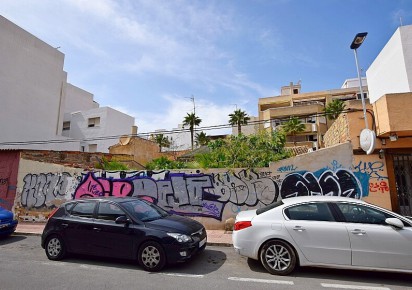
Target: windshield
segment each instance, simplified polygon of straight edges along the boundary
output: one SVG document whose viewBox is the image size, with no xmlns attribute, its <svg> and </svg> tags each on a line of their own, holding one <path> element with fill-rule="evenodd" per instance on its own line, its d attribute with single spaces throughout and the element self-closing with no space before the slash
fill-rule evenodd
<svg viewBox="0 0 412 290">
<path fill-rule="evenodd" d="M 122 203 L 122 204 L 128 211 L 128 212 L 136 218 L 143 222 L 146 222 L 162 218 L 168 215 L 168 213 L 159 207 L 155 205 L 152 203 L 142 200 L 133 200 L 135 201 L 131 201 Z"/>
</svg>

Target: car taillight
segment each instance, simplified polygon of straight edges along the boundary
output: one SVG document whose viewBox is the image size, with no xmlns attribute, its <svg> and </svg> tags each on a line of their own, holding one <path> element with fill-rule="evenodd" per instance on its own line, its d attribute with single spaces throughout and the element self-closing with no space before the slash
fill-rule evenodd
<svg viewBox="0 0 412 290">
<path fill-rule="evenodd" d="M 56 208 L 48 215 L 48 219 L 49 219 L 56 213 L 59 208 L 58 207 Z"/>
<path fill-rule="evenodd" d="M 251 221 L 239 221 L 234 224 L 234 231 L 236 231 L 244 229 L 249 227 L 253 225 L 252 224 Z"/>
</svg>

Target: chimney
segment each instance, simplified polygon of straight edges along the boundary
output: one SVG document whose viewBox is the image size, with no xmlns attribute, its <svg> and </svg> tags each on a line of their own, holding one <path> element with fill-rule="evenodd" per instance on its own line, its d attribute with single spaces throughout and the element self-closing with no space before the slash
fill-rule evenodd
<svg viewBox="0 0 412 290">
<path fill-rule="evenodd" d="M 131 132 L 132 135 L 137 135 L 138 129 L 138 127 L 136 126 L 132 126 L 131 129 L 132 129 Z"/>
</svg>

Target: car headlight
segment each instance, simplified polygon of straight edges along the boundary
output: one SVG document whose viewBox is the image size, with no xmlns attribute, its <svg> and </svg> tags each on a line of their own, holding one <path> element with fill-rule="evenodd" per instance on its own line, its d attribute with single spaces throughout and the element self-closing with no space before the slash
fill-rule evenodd
<svg viewBox="0 0 412 290">
<path fill-rule="evenodd" d="M 182 234 L 176 233 L 168 233 L 166 234 L 176 239 L 179 243 L 183 243 L 192 241 L 192 238 L 190 236 Z"/>
</svg>

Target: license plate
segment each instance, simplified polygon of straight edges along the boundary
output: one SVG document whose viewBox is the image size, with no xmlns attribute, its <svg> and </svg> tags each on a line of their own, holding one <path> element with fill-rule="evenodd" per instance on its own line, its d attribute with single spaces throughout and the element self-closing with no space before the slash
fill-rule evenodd
<svg viewBox="0 0 412 290">
<path fill-rule="evenodd" d="M 199 242 L 199 248 L 201 248 L 206 242 L 206 238 L 205 238 Z"/>
</svg>

